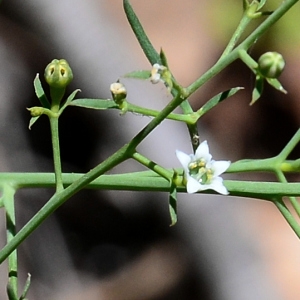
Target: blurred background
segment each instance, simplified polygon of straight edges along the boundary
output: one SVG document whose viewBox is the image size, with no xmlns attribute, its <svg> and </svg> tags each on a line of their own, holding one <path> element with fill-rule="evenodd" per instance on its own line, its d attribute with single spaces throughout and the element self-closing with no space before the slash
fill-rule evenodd
<svg viewBox="0 0 300 300">
<path fill-rule="evenodd" d="M 300 290 L 298 280 L 300 273 L 300 242 L 272 203 L 232 197 L 197 195 L 180 195 L 178 204 L 179 220 L 175 227 L 169 227 L 168 200 L 167 194 L 94 191 L 82 191 L 66 203 L 23 243 L 19 250 L 20 268 L 20 284 L 24 283 L 28 272 L 32 274 L 32 284 L 28 299 L 110 299 L 138 300 L 199 299 L 215 300 L 266 299 L 298 299 Z M 129 102 L 160 110 L 171 98 L 163 84 L 153 85 L 149 82 L 125 79 L 120 76 L 131 71 L 151 68 L 131 31 L 123 11 L 121 0 L 77 0 L 27 1 L 3 0 L 0 6 L 0 86 L 0 171 L 53 172 L 52 158 L 48 119 L 42 118 L 28 131 L 28 124 L 30 117 L 26 107 L 39 105 L 33 89 L 33 80 L 37 72 L 43 74 L 45 66 L 54 58 L 65 58 L 73 68 L 74 78 L 68 92 L 80 87 L 82 92 L 78 97 L 110 98 L 109 85 L 119 79 L 127 86 Z M 298 50 L 300 45 L 299 16 L 299 3 L 267 34 L 252 47 L 251 54 L 256 60 L 265 51 L 279 51 L 286 58 L 286 69 L 280 79 L 289 94 L 284 95 L 266 86 L 262 97 L 253 107 L 249 106 L 254 80 L 252 73 L 238 60 L 206 85 L 190 99 L 195 110 L 214 95 L 233 86 L 244 86 L 245 90 L 220 105 L 200 120 L 199 124 L 200 140 L 208 139 L 211 152 L 216 159 L 236 160 L 246 158 L 262 158 L 276 155 L 289 140 L 299 127 L 300 66 Z M 242 0 L 206 1 L 200 0 L 144 1 L 132 0 L 131 3 L 156 49 L 164 48 L 171 70 L 182 85 L 189 85 L 217 60 L 238 23 L 242 13 Z M 151 118 L 127 114 L 121 117 L 117 111 L 101 112 L 68 107 L 60 121 L 60 127 L 63 167 L 64 172 L 86 172 L 113 153 L 149 122 Z M 140 151 L 165 167 L 180 167 L 175 155 L 175 148 L 191 154 L 190 142 L 185 125 L 166 120 L 139 147 Z M 19 228 L 51 197 L 53 190 L 22 190 L 17 193 L 17 219 Z M 0 299 L 6 299 L 6 263 L 0 266 Z M 144 169 L 133 161 L 128 161 L 111 172 L 125 172 Z M 242 179 L 275 180 L 268 174 L 243 175 Z M 268 11 L 276 8 L 282 1 L 269 1 Z M 1 248 L 5 243 L 5 228 L 1 227 Z M 5 216 L 1 210 L 1 226 L 4 226 Z M 299 150 L 295 149 L 292 157 L 299 157 Z"/>
</svg>

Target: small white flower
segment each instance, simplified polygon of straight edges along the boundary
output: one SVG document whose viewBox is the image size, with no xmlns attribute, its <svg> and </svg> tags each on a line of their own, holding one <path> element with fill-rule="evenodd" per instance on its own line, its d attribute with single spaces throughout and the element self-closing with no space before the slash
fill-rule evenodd
<svg viewBox="0 0 300 300">
<path fill-rule="evenodd" d="M 207 141 L 203 141 L 198 147 L 195 153 L 189 155 L 182 152 L 183 151 L 176 150 L 176 155 L 180 162 L 184 170 L 184 175 L 187 182 L 186 186 L 188 193 L 194 193 L 205 190 L 210 189 L 214 190 L 219 193 L 225 195 L 229 194 L 228 190 L 223 184 L 223 179 L 219 176 L 227 170 L 230 165 L 231 161 L 218 161 L 212 160 L 212 156 L 209 152 Z"/>
<path fill-rule="evenodd" d="M 165 66 L 160 65 L 157 63 L 155 63 L 152 67 L 150 81 L 154 84 L 159 83 L 157 82 L 162 81 L 161 76 L 162 72 L 167 69 Z"/>
</svg>

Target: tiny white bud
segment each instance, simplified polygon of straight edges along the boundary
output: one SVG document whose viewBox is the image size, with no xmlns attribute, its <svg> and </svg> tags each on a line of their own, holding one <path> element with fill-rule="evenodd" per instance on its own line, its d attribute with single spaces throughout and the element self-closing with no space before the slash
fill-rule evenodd
<svg viewBox="0 0 300 300">
<path fill-rule="evenodd" d="M 161 75 L 163 71 L 167 69 L 165 66 L 160 65 L 157 63 L 156 63 L 152 66 L 151 73 L 151 77 L 150 79 L 153 84 L 155 84 L 159 82 L 160 80 L 161 82 Z"/>
<path fill-rule="evenodd" d="M 117 82 L 110 84 L 110 89 L 112 96 L 114 100 L 117 104 L 121 104 L 125 99 L 127 95 L 127 91 L 125 87 L 122 83 L 118 82 Z"/>
</svg>

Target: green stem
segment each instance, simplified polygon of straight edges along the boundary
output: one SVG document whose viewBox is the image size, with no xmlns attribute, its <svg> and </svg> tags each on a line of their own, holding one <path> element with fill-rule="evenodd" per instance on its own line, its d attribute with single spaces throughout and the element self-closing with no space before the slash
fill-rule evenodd
<svg viewBox="0 0 300 300">
<path fill-rule="evenodd" d="M 57 117 L 49 117 L 51 130 L 52 144 L 53 153 L 54 165 L 54 169 L 56 180 L 56 192 L 58 193 L 63 190 L 62 172 L 61 163 L 60 151 L 59 138 L 58 119 L 58 115 Z"/>
<path fill-rule="evenodd" d="M 281 163 L 277 156 L 272 158 L 260 160 L 243 160 L 236 162 L 232 164 L 232 169 L 231 167 L 229 173 L 246 172 L 273 172 L 280 171 L 284 173 L 299 173 L 300 171 L 300 159 L 294 160 L 296 161 L 288 160 L 282 162 Z M 261 161 L 262 165 L 260 167 L 259 164 Z"/>
<path fill-rule="evenodd" d="M 300 226 L 295 219 L 286 206 L 282 200 L 278 198 L 277 198 L 273 200 L 274 203 L 286 220 L 290 226 L 299 238 L 300 238 Z"/>
<path fill-rule="evenodd" d="M 164 168 L 160 166 L 154 162 L 150 160 L 141 154 L 137 152 L 135 152 L 132 156 L 133 160 L 134 159 L 151 170 L 168 180 L 170 182 L 171 178 L 172 180 L 173 172 Z"/>
<path fill-rule="evenodd" d="M 66 188 L 59 193 L 54 194 L 49 200 L 32 218 L 3 248 L 0 253 L 0 263 L 2 263 L 8 256 L 13 251 L 50 215 L 60 206 L 68 199 L 73 195 L 82 189 L 88 184 L 104 173 L 125 160 L 128 157 L 126 153 L 128 149 L 128 145 L 125 145 L 111 156 L 111 157 L 96 167 L 86 174 L 82 176 L 76 181 Z"/>
<path fill-rule="evenodd" d="M 149 122 L 149 124 L 145 127 L 134 137 L 130 143 L 129 143 L 133 153 L 135 152 L 135 148 L 156 128 L 163 120 L 181 104 L 185 99 L 181 97 L 182 96 L 178 93 L 173 99 L 172 101 L 168 103 L 166 107 L 160 112 L 158 116 L 157 116 Z"/>
<path fill-rule="evenodd" d="M 280 168 L 279 168 L 282 172 L 286 173 L 290 172 L 297 173 L 295 172 L 300 172 L 300 159 L 298 159 L 294 161 L 288 160 L 285 161 L 280 164 Z"/>
<path fill-rule="evenodd" d="M 65 88 L 56 88 L 50 87 L 51 105 L 51 109 L 54 113 L 58 113 L 60 109 L 60 105 L 62 100 L 65 93 Z"/>
<path fill-rule="evenodd" d="M 239 56 L 240 58 L 252 71 L 258 67 L 258 63 L 248 54 L 246 50 L 243 49 L 239 51 Z"/>
<path fill-rule="evenodd" d="M 133 138 L 131 142 L 122 147 L 109 158 L 97 166 L 68 187 L 60 192 L 55 194 L 41 209 L 18 233 L 2 250 L 0 254 L 0 263 L 23 241 L 51 214 L 68 199 L 98 177 L 117 165 L 129 158 L 134 153 L 136 148 L 172 111 L 184 101 L 179 94 L 160 112 L 160 114 L 155 118 Z"/>
<path fill-rule="evenodd" d="M 294 136 L 292 138 L 280 153 L 278 156 L 282 161 L 286 159 L 287 159 L 288 155 L 292 152 L 295 147 L 296 147 L 300 140 L 300 129 L 298 129 Z"/>
<path fill-rule="evenodd" d="M 0 256 L 0 263 L 26 238 L 51 214 L 68 199 L 77 192 L 83 188 L 92 181 L 112 168 L 132 156 L 136 148 L 172 111 L 184 101 L 179 94 L 160 112 L 160 114 L 155 118 L 133 138 L 131 142 L 122 147 L 109 158 L 100 164 L 64 190 L 62 189 L 60 193 L 56 193 L 42 208 L 18 233 L 2 250 Z M 57 181 L 57 173 L 56 176 Z"/>
<path fill-rule="evenodd" d="M 213 77 L 219 73 L 226 67 L 234 61 L 239 58 L 239 51 L 243 49 L 248 50 L 253 44 L 259 38 L 275 23 L 294 5 L 300 0 L 287 0 L 282 3 L 275 11 L 254 30 L 243 42 L 222 59 L 218 60 L 219 61 L 187 88 L 187 96 L 189 96 L 199 89 L 203 85 L 209 80 Z"/>
<path fill-rule="evenodd" d="M 242 160 L 232 163 L 226 173 L 249 172 L 258 172 L 262 171 L 271 172 L 275 172 L 277 175 L 277 172 L 299 172 L 300 168 L 300 159 L 294 160 L 286 160 L 288 156 L 298 144 L 300 141 L 300 130 L 299 128 L 292 138 L 278 155 L 272 158 L 253 160 L 255 159 L 246 159 Z"/>
<path fill-rule="evenodd" d="M 12 241 L 16 234 L 15 206 L 14 201 L 15 189 L 9 184 L 4 184 L 3 189 L 3 194 L 4 204 L 6 212 L 6 223 L 7 239 L 7 243 L 10 243 Z M 17 253 L 17 249 L 11 252 L 8 258 L 8 273 L 9 278 L 7 288 L 8 296 L 10 300 L 16 300 L 18 295 L 18 274 Z"/>
<path fill-rule="evenodd" d="M 282 2 L 280 6 L 259 25 L 246 39 L 242 42 L 240 46 L 246 50 L 247 49 L 252 46 L 254 42 L 255 42 L 273 25 L 283 16 L 284 16 L 289 9 L 296 4 L 299 0 L 287 0 Z"/>
<path fill-rule="evenodd" d="M 226 173 L 230 173 L 253 172 L 275 172 L 280 171 L 286 173 L 295 173 L 300 172 L 300 160 L 298 159 L 294 161 L 288 160 L 282 162 L 277 155 L 276 157 L 264 159 L 246 159 L 234 162 L 230 166 Z"/>
<path fill-rule="evenodd" d="M 153 171 L 144 171 L 142 172 L 137 172 L 121 174 L 107 175 L 96 176 L 93 180 L 89 180 L 88 174 L 64 173 L 63 178 L 65 189 L 62 196 L 58 195 L 52 197 L 51 201 L 64 198 L 71 192 L 74 193 L 83 188 L 93 189 L 110 190 L 143 191 L 151 191 L 170 192 L 169 182 Z M 225 180 L 224 183 L 230 192 L 230 195 L 254 198 L 268 199 L 277 195 L 281 197 L 286 196 L 300 196 L 300 183 L 260 182 L 254 181 Z M 0 173 L 0 181 L 3 185 L 7 182 L 11 182 L 16 189 L 27 188 L 51 188 L 55 186 L 55 175 L 52 173 Z M 178 192 L 185 192 L 186 190 L 184 186 L 178 186 Z M 176 169 L 179 177 L 183 175 L 183 169 Z M 80 182 L 78 189 L 74 187 Z M 177 182 L 183 182 L 180 178 Z M 170 174 L 173 170 L 169 169 Z"/>
<path fill-rule="evenodd" d="M 127 106 L 127 111 L 143 115 L 156 117 L 159 115 L 160 111 L 150 109 L 138 106 L 127 102 L 128 108 Z M 195 122 L 195 120 L 192 114 L 182 114 L 170 113 L 167 117 L 167 119 L 184 122 L 188 124 L 194 124 Z"/>
<path fill-rule="evenodd" d="M 289 199 L 298 216 L 300 217 L 300 205 L 295 197 L 291 197 L 287 198 Z M 285 176 L 282 171 L 277 171 L 276 174 L 279 181 L 283 183 L 287 183 L 286 177 Z"/>
<path fill-rule="evenodd" d="M 145 191 L 143 190 L 169 192 L 170 190 L 170 183 L 163 178 L 148 171 L 146 171 L 147 176 L 142 176 L 140 171 L 135 178 L 134 174 L 112 175 L 108 175 L 98 176 L 125 160 L 128 144 L 113 155 L 110 160 L 104 162 L 87 174 L 83 175 L 79 174 L 66 174 L 63 176 L 66 187 L 62 192 L 53 196 L 44 206 L 7 244 L 0 252 L 0 263 L 2 263 L 27 236 L 33 231 L 53 212 L 70 197 L 84 187 L 93 188 L 115 190 L 124 190 Z M 258 198 L 269 200 L 275 197 L 292 196 L 300 196 L 300 183 L 294 183 L 258 182 L 228 181 L 223 182 L 230 192 L 230 195 L 235 196 Z M 53 174 L 27 174 L 26 178 L 23 174 L 18 174 L 8 173 L 4 178 L 15 183 L 18 187 L 33 187 L 37 186 L 36 177 L 43 176 L 41 186 L 54 186 L 55 182 L 55 178 Z M 295 228 L 296 226 L 288 213 L 281 204 L 280 207 L 288 221 Z M 177 187 L 177 192 L 186 192 L 185 187 L 181 186 Z M 216 193 L 212 191 L 206 191 L 209 193 Z M 17 185 L 18 179 L 21 180 Z"/>
<path fill-rule="evenodd" d="M 124 8 L 127 18 L 136 37 L 147 58 L 152 65 L 156 63 L 162 64 L 163 63 L 168 67 L 167 59 L 163 51 L 161 51 L 161 58 L 151 43 L 146 34 L 139 20 L 131 6 L 129 0 L 124 0 L 123 3 Z M 172 94 L 175 98 L 179 93 L 181 96 L 183 101 L 181 101 L 180 105 L 185 115 L 192 115 L 193 111 L 187 99 L 187 91 L 178 84 L 174 76 L 171 74 L 172 81 L 173 87 L 171 91 Z M 198 135 L 197 123 L 190 123 L 186 121 L 191 139 L 193 142 L 195 136 L 199 136 Z M 199 145 L 199 140 L 197 140 L 197 143 L 192 143 L 194 151 Z"/>
<path fill-rule="evenodd" d="M 230 173 L 251 172 L 274 172 L 276 169 L 277 164 L 278 166 L 278 160 L 275 156 L 275 158 L 259 159 L 246 159 L 242 160 L 232 163 L 226 172 L 226 173 Z"/>
<path fill-rule="evenodd" d="M 228 44 L 222 54 L 220 58 L 221 59 L 222 59 L 228 55 L 233 49 L 243 33 L 248 25 L 252 19 L 248 16 L 247 12 L 245 11 L 243 14 L 242 18 L 237 28 L 231 38 Z"/>
</svg>

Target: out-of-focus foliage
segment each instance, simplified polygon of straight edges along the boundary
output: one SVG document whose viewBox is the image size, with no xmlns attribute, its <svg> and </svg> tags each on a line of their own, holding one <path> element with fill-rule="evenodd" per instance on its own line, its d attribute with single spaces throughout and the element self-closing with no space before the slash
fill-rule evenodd
<svg viewBox="0 0 300 300">
<path fill-rule="evenodd" d="M 209 18 L 210 23 L 215 25 L 209 27 L 213 39 L 217 39 L 220 43 L 225 44 L 235 29 L 240 19 L 243 12 L 242 7 L 242 1 L 238 0 L 229 0 L 225 1 L 219 0 L 214 1 L 210 1 L 205 5 L 208 12 L 212 12 L 207 14 L 207 18 Z M 269 50 L 276 50 L 281 52 L 294 51 L 300 46 L 300 32 L 299 28 L 300 8 L 298 3 L 295 8 L 288 11 L 286 15 L 269 30 L 263 40 L 263 45 L 268 45 Z M 281 0 L 269 0 L 261 11 L 271 11 L 275 9 L 284 1 Z M 267 17 L 263 17 L 260 19 L 253 21 L 253 25 L 249 27 L 249 30 L 259 23 L 262 19 Z M 231 12 L 229 17 L 228 11 Z"/>
</svg>

